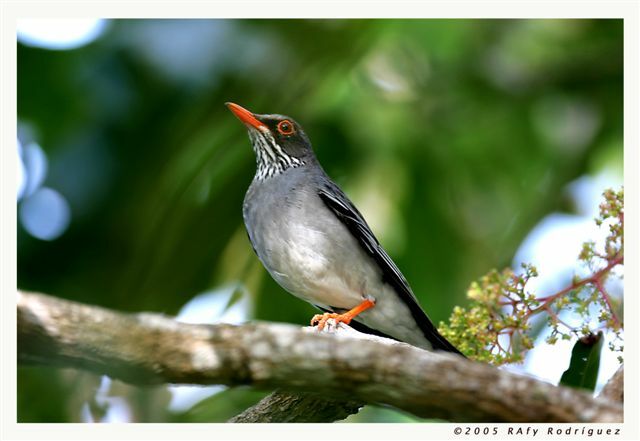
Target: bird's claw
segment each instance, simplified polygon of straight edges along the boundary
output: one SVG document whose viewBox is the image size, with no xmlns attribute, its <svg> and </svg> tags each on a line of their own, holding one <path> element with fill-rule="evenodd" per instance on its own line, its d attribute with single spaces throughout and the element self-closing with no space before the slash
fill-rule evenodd
<svg viewBox="0 0 640 441">
<path fill-rule="evenodd" d="M 375 301 L 371 298 L 367 298 L 358 305 L 344 313 L 340 314 L 327 312 L 323 314 L 316 314 L 311 320 L 311 324 L 312 326 L 318 323 L 317 330 L 322 330 L 325 326 L 327 321 L 331 319 L 335 320 L 337 326 L 340 322 L 348 325 L 355 316 L 368 309 L 375 306 Z"/>
<path fill-rule="evenodd" d="M 347 324 L 350 322 L 350 318 L 344 314 L 330 313 L 325 313 L 323 314 L 315 314 L 311 320 L 311 326 L 317 325 L 318 330 L 322 330 L 326 324 L 329 319 L 335 319 L 336 325 L 341 322 Z"/>
</svg>

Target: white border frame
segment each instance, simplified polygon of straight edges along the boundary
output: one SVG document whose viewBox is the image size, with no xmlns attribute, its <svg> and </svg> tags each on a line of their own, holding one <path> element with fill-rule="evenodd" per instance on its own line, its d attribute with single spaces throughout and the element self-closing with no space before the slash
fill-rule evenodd
<svg viewBox="0 0 640 441">
<path fill-rule="evenodd" d="M 196 1 L 173 2 L 159 1 L 56 1 L 3 1 L 0 7 L 2 12 L 0 41 L 2 50 L 0 132 L 0 197 L 2 201 L 1 231 L 2 239 L 0 272 L 2 319 L 2 360 L 1 367 L 2 389 L 2 439 L 156 439 L 289 439 L 322 440 L 335 437 L 339 438 L 375 440 L 392 439 L 418 440 L 451 438 L 472 439 L 478 436 L 454 436 L 454 427 L 528 427 L 541 429 L 536 438 L 547 439 L 545 427 L 603 428 L 620 427 L 623 433 L 613 439 L 637 439 L 640 435 L 638 414 L 638 335 L 639 299 L 638 258 L 639 155 L 638 70 L 638 34 L 639 5 L 634 1 L 558 1 L 551 2 L 483 1 L 418 2 L 414 1 L 327 1 L 323 2 L 265 1 L 206 2 Z M 626 253 L 625 291 L 626 328 L 625 364 L 627 373 L 625 377 L 625 421 L 624 425 L 472 424 L 349 424 L 328 426 L 320 424 L 104 424 L 16 424 L 16 399 L 16 211 L 15 199 L 17 180 L 14 152 L 17 133 L 16 22 L 18 18 L 77 18 L 82 17 L 131 18 L 467 18 L 624 18 L 624 122 Z M 531 438 L 531 436 L 504 436 L 504 428 L 498 436 L 479 436 L 483 438 Z M 585 435 L 566 436 L 562 435 L 552 439 L 579 439 Z"/>
</svg>

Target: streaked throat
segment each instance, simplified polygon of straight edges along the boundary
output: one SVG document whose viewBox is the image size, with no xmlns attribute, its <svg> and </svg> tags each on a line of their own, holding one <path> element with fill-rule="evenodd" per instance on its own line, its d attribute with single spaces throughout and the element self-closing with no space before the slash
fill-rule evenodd
<svg viewBox="0 0 640 441">
<path fill-rule="evenodd" d="M 264 131 L 258 131 L 250 130 L 249 134 L 256 157 L 256 162 L 257 166 L 255 179 L 262 180 L 275 176 L 283 172 L 289 168 L 293 168 L 301 166 L 305 164 L 303 160 L 287 154 L 276 142 L 271 133 Z"/>
</svg>

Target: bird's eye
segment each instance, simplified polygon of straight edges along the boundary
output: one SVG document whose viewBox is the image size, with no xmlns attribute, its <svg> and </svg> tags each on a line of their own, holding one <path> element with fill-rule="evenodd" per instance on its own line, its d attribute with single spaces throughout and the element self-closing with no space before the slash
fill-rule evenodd
<svg viewBox="0 0 640 441">
<path fill-rule="evenodd" d="M 285 135 L 290 135 L 294 133 L 294 128 L 292 123 L 288 120 L 284 120 L 280 122 L 279 122 L 277 126 L 277 128 L 280 134 Z"/>
</svg>

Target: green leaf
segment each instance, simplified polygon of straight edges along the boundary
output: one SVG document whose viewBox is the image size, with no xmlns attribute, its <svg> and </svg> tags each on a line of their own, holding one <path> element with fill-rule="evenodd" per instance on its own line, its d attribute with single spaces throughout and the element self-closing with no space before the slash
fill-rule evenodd
<svg viewBox="0 0 640 441">
<path fill-rule="evenodd" d="M 582 388 L 593 391 L 595 387 L 600 363 L 600 355 L 604 340 L 602 332 L 599 332 L 597 335 L 591 334 L 579 339 L 574 346 L 569 367 L 563 374 L 559 384 L 576 388 Z"/>
</svg>

